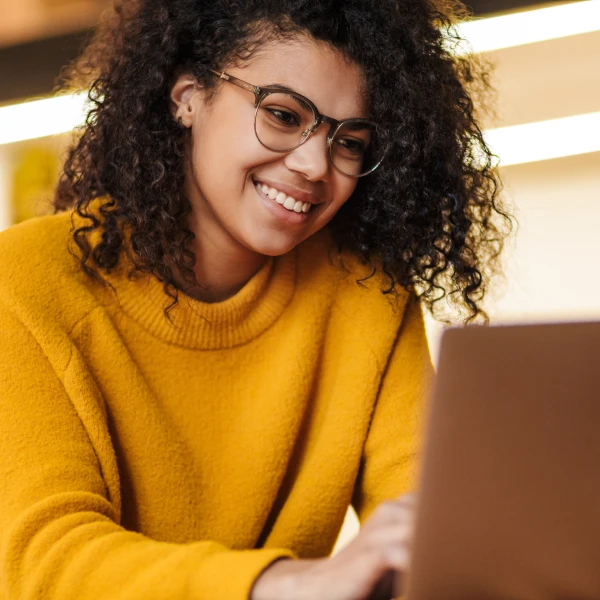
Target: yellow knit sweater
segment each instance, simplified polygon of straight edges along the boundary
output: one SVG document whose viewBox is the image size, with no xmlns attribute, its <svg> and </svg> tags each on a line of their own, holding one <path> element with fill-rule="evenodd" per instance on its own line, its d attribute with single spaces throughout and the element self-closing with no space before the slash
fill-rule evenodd
<svg viewBox="0 0 600 600">
<path fill-rule="evenodd" d="M 431 372 L 419 305 L 403 296 L 395 310 L 376 279 L 355 283 L 370 270 L 346 256 L 347 273 L 327 257 L 332 242 L 326 231 L 317 234 L 287 255 L 272 260 L 233 297 L 217 304 L 200 303 L 183 295 L 169 323 L 161 311 L 169 301 L 157 280 L 147 277 L 129 282 L 124 265 L 109 275 L 118 295 L 87 278 L 67 250 L 71 214 L 60 214 L 27 222 L 0 233 L 0 598 L 14 600 L 154 599 L 246 600 L 256 576 L 278 557 L 323 557 L 331 551 L 350 502 L 363 520 L 382 500 L 396 496 L 411 487 L 425 384 Z"/>
</svg>

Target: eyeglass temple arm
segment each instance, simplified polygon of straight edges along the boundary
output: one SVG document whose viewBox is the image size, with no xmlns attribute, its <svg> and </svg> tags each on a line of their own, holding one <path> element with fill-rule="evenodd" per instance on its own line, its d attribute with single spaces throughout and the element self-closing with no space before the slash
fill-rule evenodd
<svg viewBox="0 0 600 600">
<path fill-rule="evenodd" d="M 225 72 L 220 72 L 210 69 L 209 70 L 210 72 L 218 77 L 252 93 L 256 96 L 260 95 L 262 91 L 259 87 L 252 85 Z"/>
</svg>

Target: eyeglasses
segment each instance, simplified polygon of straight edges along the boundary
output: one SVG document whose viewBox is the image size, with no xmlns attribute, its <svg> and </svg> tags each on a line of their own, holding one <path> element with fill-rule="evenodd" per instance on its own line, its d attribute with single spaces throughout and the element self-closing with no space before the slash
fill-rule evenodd
<svg viewBox="0 0 600 600">
<path fill-rule="evenodd" d="M 255 108 L 254 131 L 259 142 L 268 149 L 277 152 L 289 152 L 304 144 L 323 122 L 331 125 L 326 142 L 329 160 L 336 170 L 348 176 L 361 177 L 373 172 L 381 163 L 388 149 L 384 133 L 374 122 L 365 119 L 355 118 L 339 120 L 320 114 L 315 105 L 307 98 L 289 89 L 279 86 L 257 87 L 224 72 L 219 72 L 211 69 L 210 73 L 255 95 Z"/>
</svg>

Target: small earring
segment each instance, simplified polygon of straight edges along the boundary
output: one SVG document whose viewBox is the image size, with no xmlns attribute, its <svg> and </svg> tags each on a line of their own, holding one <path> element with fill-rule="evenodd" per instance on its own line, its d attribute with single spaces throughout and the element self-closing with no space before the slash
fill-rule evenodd
<svg viewBox="0 0 600 600">
<path fill-rule="evenodd" d="M 182 117 L 180 115 L 177 120 L 177 122 L 179 125 L 184 126 Z"/>
</svg>

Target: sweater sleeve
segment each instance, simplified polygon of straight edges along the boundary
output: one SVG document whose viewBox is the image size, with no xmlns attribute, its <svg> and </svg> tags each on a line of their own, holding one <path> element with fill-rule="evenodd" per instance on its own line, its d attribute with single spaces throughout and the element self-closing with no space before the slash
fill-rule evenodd
<svg viewBox="0 0 600 600">
<path fill-rule="evenodd" d="M 39 344 L 26 327 L 3 307 L 0 314 L 0 599 L 21 600 L 99 600 L 142 599 L 246 600 L 255 579 L 270 563 L 283 556 L 293 556 L 291 551 L 272 549 L 233 551 L 214 541 L 201 541 L 185 544 L 161 542 L 122 528 L 117 521 L 117 508 L 110 502 L 94 447 L 56 372 Z"/>
<path fill-rule="evenodd" d="M 383 378 L 365 445 L 352 503 L 362 523 L 382 501 L 394 498 L 413 489 L 418 466 L 426 399 L 433 373 L 420 303 L 411 297 L 406 307 L 402 323 Z"/>
</svg>

